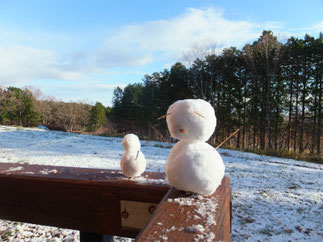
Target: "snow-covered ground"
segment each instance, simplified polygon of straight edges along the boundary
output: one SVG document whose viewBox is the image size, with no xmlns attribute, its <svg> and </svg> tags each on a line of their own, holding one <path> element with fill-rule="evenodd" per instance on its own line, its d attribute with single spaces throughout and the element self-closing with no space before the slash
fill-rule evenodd
<svg viewBox="0 0 323 242">
<path fill-rule="evenodd" d="M 323 241 L 323 165 L 305 162 L 258 155 L 249 153 L 219 149 L 226 166 L 226 175 L 230 177 L 231 181 L 233 209 L 232 241 Z M 103 137 L 33 129 L 0 126 L 0 162 L 24 163 L 97 168 L 119 169 L 120 158 L 123 153 L 120 138 Z M 0 220 L 0 241 L 75 241 L 79 239 L 77 231 Z M 147 160 L 147 170 L 163 172 L 170 149 L 168 143 L 142 141 L 142 150 Z"/>
</svg>

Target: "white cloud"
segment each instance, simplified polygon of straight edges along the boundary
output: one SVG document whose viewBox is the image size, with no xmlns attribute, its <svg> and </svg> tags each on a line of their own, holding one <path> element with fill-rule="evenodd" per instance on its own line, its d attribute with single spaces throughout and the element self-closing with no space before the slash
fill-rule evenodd
<svg viewBox="0 0 323 242">
<path fill-rule="evenodd" d="M 309 26 L 301 26 L 297 28 L 286 28 L 285 26 L 281 25 L 278 23 L 273 25 L 272 28 L 264 28 L 267 29 L 273 30 L 274 34 L 277 36 L 278 40 L 284 43 L 291 37 L 304 38 L 305 35 L 308 34 L 316 38 L 320 32 L 323 32 L 323 21 L 321 21 Z"/>
<path fill-rule="evenodd" d="M 187 50 L 194 44 L 202 41 L 209 40 L 216 42 L 219 47 L 241 46 L 247 42 L 258 37 L 261 32 L 260 25 L 246 21 L 231 21 L 224 18 L 222 9 L 212 8 L 202 9 L 188 8 L 184 14 L 168 20 L 163 19 L 155 21 L 150 21 L 139 24 L 127 25 L 122 27 L 107 37 L 100 50 L 98 51 L 96 61 L 102 65 L 111 66 L 118 63 L 131 66 L 136 65 L 143 65 L 161 57 L 165 59 L 180 59 L 183 51 Z"/>
<path fill-rule="evenodd" d="M 209 39 L 216 41 L 220 46 L 239 45 L 257 37 L 259 33 L 255 30 L 260 26 L 246 21 L 232 21 L 228 20 L 223 17 L 223 11 L 215 8 L 201 9 L 189 8 L 184 14 L 169 20 L 162 20 L 146 22 L 139 25 L 131 25 L 125 26 L 116 33 L 108 38 L 106 45 L 114 47 L 115 43 L 128 48 L 134 48 L 143 50 L 149 52 L 174 52 L 178 54 L 190 47 L 195 43 Z"/>
<path fill-rule="evenodd" d="M 262 24 L 261 25 L 264 30 L 270 30 L 274 32 L 279 31 L 285 29 L 285 25 L 283 23 L 275 21 L 270 21 L 266 22 Z"/>
<path fill-rule="evenodd" d="M 23 46 L 9 46 L 5 47 L 0 47 L 0 83 L 4 85 L 19 84 L 24 84 L 31 80 L 47 79 L 51 79 L 74 80 L 82 77 L 82 73 L 78 70 L 68 64 L 61 63 L 58 59 L 56 55 L 53 51 L 34 48 Z"/>
<path fill-rule="evenodd" d="M 26 37 L 27 42 L 23 44 L 20 40 L 19 45 L 14 42 L 9 46 L 8 41 L 0 47 L 0 84 L 28 84 L 28 80 L 40 80 L 44 79 L 59 80 L 89 80 L 92 73 L 109 75 L 113 68 L 129 67 L 134 71 L 136 67 L 141 67 L 156 61 L 167 63 L 172 63 L 182 60 L 183 54 L 196 44 L 210 42 L 215 43 L 218 51 L 226 47 L 235 46 L 239 48 L 259 37 L 263 29 L 274 29 L 275 33 L 285 37 L 284 26 L 278 22 L 255 23 L 243 20 L 230 20 L 226 18 L 222 9 L 210 7 L 202 9 L 189 8 L 182 14 L 170 19 L 163 19 L 122 26 L 111 31 L 101 41 L 101 45 L 97 47 L 89 46 L 85 43 L 91 42 L 88 36 L 66 36 L 54 38 L 57 43 L 49 43 L 47 47 L 38 43 L 43 38 L 39 32 L 35 39 L 36 46 L 32 45 L 31 36 Z M 102 31 L 92 38 L 98 43 L 98 36 L 102 36 L 104 31 Z M 323 21 L 312 28 L 322 29 Z M 44 33 L 46 41 L 50 34 Z M 53 50 L 54 46 L 60 46 L 60 49 Z M 5 33 L 5 29 L 0 29 L 1 33 Z M 82 47 L 87 46 L 85 51 Z"/>
<path fill-rule="evenodd" d="M 97 67 L 102 68 L 121 67 L 119 66 L 126 67 L 134 67 L 143 66 L 153 61 L 153 56 L 150 54 L 146 54 L 143 52 L 139 52 L 135 49 L 132 49 L 124 45 L 125 46 L 119 46 L 116 42 L 114 48 L 107 48 L 100 50 L 95 53 L 95 63 Z"/>
<path fill-rule="evenodd" d="M 312 29 L 317 32 L 323 32 L 323 20 L 313 26 Z"/>
<path fill-rule="evenodd" d="M 94 101 L 99 97 L 103 100 L 107 100 L 106 93 L 112 97 L 113 89 L 118 86 L 124 88 L 127 77 L 131 77 L 134 82 L 139 76 L 143 77 L 150 68 L 156 71 L 171 67 L 177 61 L 183 61 L 183 54 L 189 52 L 192 47 L 212 44 L 216 44 L 212 53 L 218 53 L 224 48 L 232 46 L 239 48 L 243 47 L 246 43 L 251 43 L 258 38 L 264 29 L 273 31 L 281 42 L 292 36 L 304 37 L 305 33 L 316 34 L 323 31 L 323 21 L 310 26 L 294 29 L 288 29 L 283 23 L 272 21 L 257 23 L 245 20 L 231 20 L 227 18 L 223 9 L 210 7 L 201 9 L 193 8 L 186 9 L 182 14 L 169 19 L 162 19 L 126 25 L 108 31 L 104 30 L 99 32 L 93 31 L 89 34 L 81 36 L 72 31 L 68 33 L 57 33 L 25 30 L 7 29 L 0 25 L 0 36 L 4 36 L 0 41 L 0 85 L 5 86 L 11 85 L 18 86 L 31 85 L 33 83 L 43 90 L 47 90 L 48 94 L 60 97 L 65 100 L 74 97 L 87 97 L 92 94 Z M 155 62 L 159 64 L 146 67 L 148 65 Z"/>
</svg>

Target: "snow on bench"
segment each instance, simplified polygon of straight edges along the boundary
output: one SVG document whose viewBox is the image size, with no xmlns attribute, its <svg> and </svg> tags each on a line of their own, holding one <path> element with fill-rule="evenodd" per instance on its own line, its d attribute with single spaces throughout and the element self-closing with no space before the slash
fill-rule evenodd
<svg viewBox="0 0 323 242">
<path fill-rule="evenodd" d="M 31 223 L 80 230 L 84 242 L 89 235 L 89 241 L 97 235 L 114 235 L 135 238 L 139 241 L 155 240 L 184 241 L 200 239 L 204 241 L 215 239 L 229 241 L 231 228 L 230 221 L 230 189 L 229 180 L 226 176 L 217 191 L 211 196 L 206 198 L 196 195 L 189 194 L 170 189 L 164 179 L 165 173 L 145 172 L 142 177 L 131 179 L 125 178 L 121 172 L 116 170 L 109 170 L 22 164 L 0 163 L 0 219 Z"/>
<path fill-rule="evenodd" d="M 163 199 L 148 223 L 138 236 L 136 241 L 222 241 L 230 241 L 231 235 L 231 196 L 229 179 L 228 177 L 224 177 L 221 184 L 218 188 L 215 193 L 210 196 L 206 197 L 194 194 L 182 192 L 172 188 L 169 191 Z"/>
</svg>

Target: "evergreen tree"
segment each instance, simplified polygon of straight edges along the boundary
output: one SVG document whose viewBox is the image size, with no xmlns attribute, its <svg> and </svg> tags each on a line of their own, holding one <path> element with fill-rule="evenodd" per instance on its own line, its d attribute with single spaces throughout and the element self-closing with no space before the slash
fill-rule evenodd
<svg viewBox="0 0 323 242">
<path fill-rule="evenodd" d="M 246 45 L 244 48 L 246 62 L 253 77 L 254 85 L 258 91 L 257 90 L 258 99 L 260 103 L 260 117 L 259 121 L 260 141 L 260 149 L 266 149 L 266 137 L 267 139 L 267 145 L 269 149 L 273 149 L 272 140 L 274 114 L 273 111 L 275 106 L 274 103 L 273 87 L 278 79 L 280 71 L 280 65 L 283 59 L 282 44 L 277 41 L 277 37 L 275 37 L 271 31 L 263 31 L 262 35 L 251 45 Z"/>
<path fill-rule="evenodd" d="M 0 121 L 4 124 L 26 126 L 32 126 L 36 125 L 40 123 L 40 116 L 35 107 L 35 99 L 32 94 L 28 89 L 22 89 L 14 87 L 10 87 L 5 90 L 2 90 L 2 101 L 0 104 Z"/>
<path fill-rule="evenodd" d="M 203 57 L 199 56 L 190 62 L 192 66 L 186 67 L 180 63 L 174 64 L 170 69 L 148 75 L 143 78 L 143 84 L 132 84 L 123 89 L 117 88 L 114 92 L 112 112 L 121 123 L 129 122 L 127 127 L 144 126 L 149 129 L 156 124 L 156 119 L 165 114 L 170 104 L 179 99 L 192 98 L 201 98 L 210 102 L 215 109 L 218 121 L 216 132 L 210 141 L 218 143 L 239 127 L 240 131 L 235 139 L 231 139 L 227 144 L 239 147 L 265 150 L 288 151 L 292 149 L 296 152 L 302 153 L 309 151 L 321 155 L 322 119 L 323 51 L 323 34 L 317 39 L 307 35 L 303 39 L 291 38 L 284 44 L 280 43 L 271 31 L 264 31 L 255 43 L 245 45 L 241 51 L 233 47 L 224 50 L 219 54 L 213 54 Z M 164 122 L 158 123 L 161 132 L 167 135 L 167 128 Z"/>
<path fill-rule="evenodd" d="M 91 108 L 89 122 L 88 126 L 90 131 L 96 131 L 105 124 L 106 120 L 106 111 L 105 107 L 99 102 L 95 102 L 97 103 Z"/>
</svg>

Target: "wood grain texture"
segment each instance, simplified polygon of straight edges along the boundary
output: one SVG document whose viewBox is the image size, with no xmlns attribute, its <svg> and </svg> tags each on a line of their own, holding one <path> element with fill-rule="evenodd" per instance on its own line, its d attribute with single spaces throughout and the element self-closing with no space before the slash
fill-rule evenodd
<svg viewBox="0 0 323 242">
<path fill-rule="evenodd" d="M 218 188 L 215 193 L 208 197 L 199 196 L 171 189 L 166 195 L 149 221 L 146 226 L 137 237 L 136 241 L 231 241 L 231 211 L 230 206 L 231 196 L 229 179 L 228 177 L 224 177 L 221 184 Z"/>
<path fill-rule="evenodd" d="M 230 241 L 231 222 L 230 211 L 230 189 L 229 178 L 225 177 L 216 192 L 208 197 L 197 196 L 178 191 L 161 182 L 165 175 L 161 173 L 144 173 L 142 179 L 126 179 L 120 171 L 95 169 L 33 165 L 26 165 L 7 163 L 0 163 L 0 218 L 9 220 L 34 223 L 78 230 L 91 233 L 116 235 L 135 238 L 139 241 L 190 241 L 197 239 L 201 241 Z M 121 227 L 121 201 L 127 201 L 151 203 L 160 203 L 153 215 L 138 236 L 139 229 Z"/>
<path fill-rule="evenodd" d="M 162 199 L 169 189 L 168 185 L 160 183 L 158 179 L 163 179 L 165 174 L 159 173 L 143 173 L 145 179 L 137 180 L 133 180 L 125 178 L 120 171 L 81 168 L 44 166 L 40 165 L 26 165 L 7 163 L 0 163 L 0 218 L 15 221 L 28 222 L 38 224 L 47 225 L 79 230 L 86 232 L 134 237 L 138 234 L 139 229 L 126 229 L 121 226 L 121 212 L 120 201 L 124 200 L 153 203 L 159 203 Z"/>
</svg>

